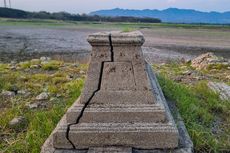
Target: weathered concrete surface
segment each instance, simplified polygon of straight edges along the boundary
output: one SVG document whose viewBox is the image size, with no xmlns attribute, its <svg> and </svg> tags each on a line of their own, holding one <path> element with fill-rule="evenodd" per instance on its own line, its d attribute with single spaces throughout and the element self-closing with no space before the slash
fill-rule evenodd
<svg viewBox="0 0 230 153">
<path fill-rule="evenodd" d="M 132 148 L 120 147 L 104 147 L 100 148 L 100 147 L 98 148 L 90 148 L 88 152 L 89 153 L 132 153 Z"/>
<path fill-rule="evenodd" d="M 166 149 L 178 147 L 179 136 L 178 131 L 167 107 L 165 100 L 160 92 L 153 73 L 151 67 L 145 62 L 142 51 L 141 46 L 144 42 L 144 36 L 139 32 L 132 32 L 128 33 L 116 32 L 107 33 L 97 33 L 89 36 L 88 40 L 92 47 L 92 55 L 86 84 L 80 99 L 67 113 L 67 117 L 68 125 L 60 126 L 53 135 L 53 146 L 57 149 L 85 149 L 97 147 L 114 146 L 122 146 L 134 148 L 149 149 L 161 148 Z"/>
<path fill-rule="evenodd" d="M 166 120 L 165 114 L 165 110 L 160 106 L 156 104 L 154 105 L 126 105 L 122 104 L 118 105 L 99 105 L 91 104 L 90 107 L 86 108 L 84 112 L 84 116 L 81 121 L 84 123 L 91 123 L 89 122 L 98 123 L 109 123 L 114 122 L 112 123 L 127 122 L 149 122 L 147 121 L 156 122 L 162 122 Z M 72 123 L 76 122 L 75 117 L 79 115 L 80 110 L 82 109 L 82 105 L 76 105 L 69 110 L 67 114 L 67 121 L 68 123 Z"/>
<path fill-rule="evenodd" d="M 79 124 L 76 124 L 70 127 L 70 140 L 74 143 L 75 147 L 79 149 L 83 149 L 92 147 L 115 146 L 121 146 L 141 148 L 145 149 L 162 148 L 175 148 L 178 144 L 178 135 L 177 130 L 173 124 L 169 124 L 147 123 L 83 123 Z"/>
<path fill-rule="evenodd" d="M 178 148 L 174 149 L 157 149 L 149 150 L 133 148 L 132 149 L 131 153 L 180 153 L 193 153 L 193 144 L 184 124 L 183 120 L 180 116 L 179 112 L 176 108 L 175 103 L 171 101 L 167 101 L 166 105 L 169 104 L 169 108 L 172 113 L 174 114 L 174 118 L 179 132 L 179 141 Z M 44 144 L 42 148 L 41 153 L 101 153 L 100 150 L 104 153 L 130 153 L 130 148 L 123 147 L 121 146 L 117 148 L 118 147 L 113 147 L 91 148 L 82 150 L 64 149 L 55 149 L 53 145 L 53 132 Z M 157 85 L 155 90 L 159 89 L 158 95 L 164 100 L 163 94 L 157 81 L 153 84 Z M 57 126 L 56 130 L 57 129 L 62 125 L 66 125 L 66 121 L 64 122 L 62 121 L 66 119 L 65 116 L 63 118 Z M 67 111 L 71 111 L 71 110 L 74 105 L 73 106 Z M 155 74 L 154 77 L 155 79 Z"/>
<path fill-rule="evenodd" d="M 98 91 L 93 98 L 91 104 L 95 104 L 99 102 L 100 102 L 100 104 L 137 104 L 154 104 L 154 98 L 152 95 L 152 91 L 144 91 L 132 90 L 134 91 L 124 90 L 117 91 L 111 90 L 105 90 L 101 89 L 99 93 Z M 114 98 L 115 96 L 116 98 L 116 99 Z"/>
</svg>

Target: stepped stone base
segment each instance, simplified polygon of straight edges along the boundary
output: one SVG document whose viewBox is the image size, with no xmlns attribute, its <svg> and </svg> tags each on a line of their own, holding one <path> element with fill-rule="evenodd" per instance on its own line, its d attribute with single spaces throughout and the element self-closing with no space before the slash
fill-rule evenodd
<svg viewBox="0 0 230 153">
<path fill-rule="evenodd" d="M 74 144 L 77 149 L 83 149 L 92 147 L 111 146 L 121 146 L 125 144 L 127 146 L 134 146 L 138 148 L 152 149 L 153 148 L 173 148 L 178 145 L 178 138 L 177 131 L 173 125 L 167 125 L 154 123 L 150 124 L 146 123 L 104 123 L 105 124 L 99 123 L 84 123 L 77 125 L 73 125 L 70 130 L 70 139 Z M 56 148 L 60 144 L 54 144 Z"/>
<path fill-rule="evenodd" d="M 179 138 L 179 134 L 178 130 L 159 85 L 150 65 L 145 62 L 141 47 L 144 42 L 144 37 L 139 31 L 127 33 L 119 32 L 108 32 L 89 35 L 88 40 L 92 47 L 92 54 L 85 86 L 80 99 L 68 110 L 65 117 L 55 130 L 50 141 L 52 141 L 53 152 L 83 152 L 85 151 L 90 153 L 95 152 L 115 152 L 129 152 L 158 149 L 174 150 L 178 148 Z M 51 145 L 46 142 L 44 146 Z"/>
<path fill-rule="evenodd" d="M 75 149 L 84 149 L 93 147 L 110 146 L 127 146 L 125 147 L 133 146 L 144 149 L 163 148 L 176 148 L 178 145 L 178 131 L 170 114 L 166 107 L 164 100 L 160 95 L 160 88 L 157 87 L 153 72 L 150 66 L 148 64 L 147 69 L 147 73 L 149 76 L 155 98 L 154 103 L 150 104 L 143 104 L 141 103 L 133 105 L 134 104 L 122 104 L 118 102 L 118 104 L 92 104 L 84 110 L 84 114 L 82 117 L 80 124 L 72 124 L 68 130 L 66 125 L 60 127 L 54 135 L 54 147 L 56 148 L 63 149 L 70 148 L 71 145 L 74 145 Z M 81 111 L 84 106 L 76 102 L 72 107 L 67 113 L 67 123 L 75 123 L 73 119 L 76 119 L 76 117 Z M 67 131 L 69 132 L 69 136 L 68 141 L 66 138 Z"/>
<path fill-rule="evenodd" d="M 156 76 L 152 73 L 150 77 L 154 87 L 154 91 L 158 97 L 156 98 L 161 101 L 167 111 L 166 110 L 167 117 L 172 124 L 164 125 L 155 123 L 147 124 L 142 125 L 138 123 L 134 124 L 128 123 L 125 125 L 115 123 L 111 125 L 104 123 L 99 124 L 93 123 L 88 124 L 88 123 L 71 126 L 72 130 L 70 135 L 76 135 L 71 138 L 77 137 L 81 134 L 85 136 L 79 136 L 84 139 L 73 141 L 77 143 L 75 145 L 79 144 L 83 146 L 90 141 L 91 144 L 94 143 L 93 147 L 86 146 L 78 149 L 73 149 L 71 144 L 69 144 L 69 141 L 64 139 L 55 139 L 61 141 L 59 145 L 57 141 L 54 143 L 53 139 L 55 138 L 54 134 L 61 134 L 57 137 L 65 137 L 66 132 L 67 128 L 67 119 L 66 115 L 64 116 L 54 131 L 44 144 L 42 148 L 41 153 L 164 153 L 168 152 L 177 153 L 191 153 L 193 150 L 193 145 L 182 121 L 176 120 L 178 127 L 179 132 L 179 144 L 177 148 L 160 150 L 160 149 L 151 149 L 150 148 L 154 148 L 155 141 L 149 141 L 147 137 L 156 137 L 159 145 L 159 140 L 165 140 L 160 143 L 164 149 L 165 143 L 171 144 L 172 147 L 178 143 L 178 140 L 171 139 L 177 134 L 175 131 L 176 129 L 174 123 L 173 118 L 170 114 L 169 108 L 157 81 L 156 80 Z M 127 141 L 130 141 L 131 146 L 134 142 L 136 146 L 140 145 L 143 149 L 132 148 L 122 145 L 122 142 L 117 142 L 117 146 L 112 146 L 96 147 L 104 143 L 104 141 L 109 141 L 113 140 L 113 144 L 117 137 L 124 137 L 127 132 L 129 133 L 129 140 L 125 140 L 127 145 Z M 73 111 L 79 105 L 77 101 L 68 111 L 69 112 Z M 116 130 L 122 133 L 121 135 L 113 134 Z M 97 130 L 99 125 L 103 132 L 101 133 Z M 60 147 L 55 149 L 53 144 L 55 144 Z M 103 136 L 103 141 L 100 138 L 102 133 Z M 160 134 L 163 129 L 165 134 Z M 145 135 L 145 131 L 148 131 L 148 135 Z M 130 135 L 133 135 L 133 139 L 130 138 Z M 141 133 L 138 133 L 139 129 L 141 129 Z M 167 133 L 164 129 L 168 129 L 168 133 Z M 108 140 L 104 139 L 107 135 Z M 149 71 L 151 68 L 149 65 L 148 67 Z M 64 146 L 60 146 L 60 144 L 64 144 Z M 81 132 L 80 129 L 85 129 Z M 169 140 L 168 137 L 172 137 Z M 61 149 L 62 147 L 67 149 Z M 159 126 L 162 128 L 157 128 Z M 151 150 L 146 150 L 148 148 Z M 116 110 L 116 107 L 113 108 Z M 111 133 L 109 134 L 105 132 Z M 122 140 L 121 138 L 118 139 Z M 113 127 L 113 129 L 110 128 Z"/>
<path fill-rule="evenodd" d="M 160 105 L 156 104 L 152 104 L 126 105 L 122 104 L 116 105 L 98 105 L 94 104 L 96 105 L 90 105 L 90 107 L 85 109 L 84 114 L 84 116 L 81 121 L 84 123 L 89 123 L 93 121 L 95 123 L 103 123 L 107 122 L 116 123 L 122 122 L 120 123 L 133 122 L 148 122 L 146 121 L 155 122 L 163 122 L 166 120 L 165 115 L 165 110 Z M 80 102 L 78 100 L 70 109 L 67 114 L 67 122 L 70 123 L 74 123 L 76 122 L 75 117 L 78 116 L 84 105 L 78 103 Z"/>
</svg>

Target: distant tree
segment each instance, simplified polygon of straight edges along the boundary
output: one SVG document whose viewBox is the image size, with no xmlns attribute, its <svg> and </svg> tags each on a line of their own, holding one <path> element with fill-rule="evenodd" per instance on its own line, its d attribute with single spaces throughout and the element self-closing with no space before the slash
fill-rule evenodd
<svg viewBox="0 0 230 153">
<path fill-rule="evenodd" d="M 45 11 L 35 12 L 28 12 L 14 9 L 6 8 L 0 8 L 0 17 L 15 18 L 24 18 L 31 19 L 29 18 L 42 19 L 50 19 L 61 20 L 80 21 L 87 21 L 106 22 L 142 22 L 153 23 L 157 23 L 161 22 L 161 20 L 154 18 L 147 18 L 129 17 L 120 16 L 118 17 L 109 17 L 94 15 L 95 16 L 90 16 L 86 14 L 81 14 L 83 15 L 77 14 L 72 14 L 65 12 L 50 13 Z"/>
<path fill-rule="evenodd" d="M 13 18 L 27 18 L 28 16 L 28 12 L 23 11 L 14 9 L 6 8 L 0 8 L 0 17 Z"/>
</svg>

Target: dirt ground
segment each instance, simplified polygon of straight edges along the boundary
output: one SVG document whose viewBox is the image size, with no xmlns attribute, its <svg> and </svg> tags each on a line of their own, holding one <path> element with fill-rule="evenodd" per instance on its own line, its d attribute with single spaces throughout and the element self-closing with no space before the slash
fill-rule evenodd
<svg viewBox="0 0 230 153">
<path fill-rule="evenodd" d="M 71 27 L 73 28 L 61 27 L 28 27 L 6 26 L 0 26 L 0 62 L 8 62 L 14 60 L 22 60 L 34 58 L 41 56 L 50 56 L 56 59 L 60 59 L 74 61 L 78 61 L 82 63 L 87 62 L 90 54 L 90 46 L 86 40 L 88 35 L 95 32 L 105 31 L 105 29 L 93 28 Z M 230 59 L 230 30 L 206 29 L 196 29 L 174 28 L 167 28 L 155 27 L 157 28 L 145 29 L 141 29 L 145 37 L 146 41 L 143 47 L 143 50 L 147 60 L 152 63 L 159 63 L 182 58 L 186 59 L 190 59 L 204 52 L 214 52 L 218 55 L 220 55 Z M 115 30 L 111 28 L 106 31 Z"/>
</svg>

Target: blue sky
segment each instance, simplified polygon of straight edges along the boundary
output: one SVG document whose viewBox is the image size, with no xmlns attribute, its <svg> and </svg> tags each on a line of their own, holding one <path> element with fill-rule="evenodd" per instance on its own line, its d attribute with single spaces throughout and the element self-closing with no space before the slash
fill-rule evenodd
<svg viewBox="0 0 230 153">
<path fill-rule="evenodd" d="M 194 9 L 202 11 L 220 11 L 218 12 L 230 11 L 230 0 L 11 0 L 12 6 L 13 8 L 22 9 L 30 11 L 41 11 L 39 10 L 54 12 L 60 11 L 64 11 L 72 13 L 86 13 L 97 10 L 102 9 L 120 8 L 135 9 L 163 9 L 171 7 L 191 9 Z M 3 1 L 5 0 L 0 0 L 0 6 L 3 6 Z"/>
</svg>

